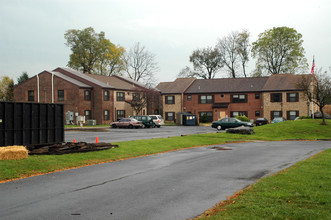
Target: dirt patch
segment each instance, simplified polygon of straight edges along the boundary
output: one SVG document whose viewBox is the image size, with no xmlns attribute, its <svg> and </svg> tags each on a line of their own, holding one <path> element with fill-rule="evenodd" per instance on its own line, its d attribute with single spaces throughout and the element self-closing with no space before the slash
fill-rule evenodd
<svg viewBox="0 0 331 220">
<path fill-rule="evenodd" d="M 28 145 L 27 148 L 29 152 L 29 155 L 59 155 L 71 153 L 82 153 L 87 152 L 104 150 L 118 147 L 118 145 L 113 145 L 109 143 L 92 143 L 80 142 L 76 143 L 70 142 L 65 142 L 67 143 L 63 143 L 48 145 Z"/>
</svg>

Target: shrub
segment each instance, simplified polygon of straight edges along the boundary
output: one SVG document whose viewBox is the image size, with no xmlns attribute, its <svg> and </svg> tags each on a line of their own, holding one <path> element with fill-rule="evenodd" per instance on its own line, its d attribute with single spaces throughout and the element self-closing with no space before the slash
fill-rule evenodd
<svg viewBox="0 0 331 220">
<path fill-rule="evenodd" d="M 209 121 L 209 119 L 207 115 L 205 114 L 203 114 L 200 119 L 200 122 L 205 123 Z"/>
<path fill-rule="evenodd" d="M 236 116 L 236 118 L 242 121 L 246 122 L 250 122 L 251 121 L 247 118 L 249 117 L 243 116 Z"/>
<path fill-rule="evenodd" d="M 300 116 L 299 119 L 311 119 L 311 117 L 309 116 Z"/>
</svg>

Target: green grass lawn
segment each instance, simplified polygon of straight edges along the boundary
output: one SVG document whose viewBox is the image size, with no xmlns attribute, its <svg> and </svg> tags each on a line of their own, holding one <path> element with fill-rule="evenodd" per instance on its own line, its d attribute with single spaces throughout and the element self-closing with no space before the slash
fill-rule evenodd
<svg viewBox="0 0 331 220">
<path fill-rule="evenodd" d="M 297 139 L 309 140 L 322 139 L 331 139 L 331 120 L 328 120 L 328 125 L 321 125 L 322 120 L 311 120 L 307 120 L 287 121 L 280 123 L 274 124 L 270 124 L 254 128 L 256 134 L 251 137 L 263 140 L 276 140 Z"/>
<path fill-rule="evenodd" d="M 223 133 L 214 133 L 165 138 L 124 142 L 112 143 L 113 144 L 118 144 L 120 148 L 111 149 L 103 151 L 84 153 L 61 155 L 37 156 L 29 156 L 27 160 L 0 161 L 0 181 L 26 177 L 35 175 L 88 165 L 106 162 L 158 153 L 186 148 L 199 146 L 225 143 L 231 141 L 260 140 L 273 140 L 296 139 L 314 140 L 317 139 L 331 139 L 331 122 L 325 126 L 320 125 L 321 120 L 299 120 L 297 121 L 291 121 L 275 124 L 271 124 L 254 128 L 256 133 L 252 135 L 239 135 Z"/>
<path fill-rule="evenodd" d="M 293 166 L 272 176 L 265 177 L 259 181 L 230 199 L 223 202 L 217 205 L 212 209 L 208 211 L 197 219 L 331 219 L 331 148 L 309 159 L 297 163 Z"/>
</svg>

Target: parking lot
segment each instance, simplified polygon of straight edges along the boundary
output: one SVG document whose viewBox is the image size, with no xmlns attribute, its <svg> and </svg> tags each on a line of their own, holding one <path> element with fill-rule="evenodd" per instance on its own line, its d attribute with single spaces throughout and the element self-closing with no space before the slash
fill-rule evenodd
<svg viewBox="0 0 331 220">
<path fill-rule="evenodd" d="M 212 128 L 209 126 L 162 126 L 159 128 L 152 128 L 136 129 L 118 128 L 86 129 L 69 130 L 65 131 L 65 142 L 71 142 L 75 139 L 76 142 L 81 142 L 94 143 L 97 136 L 99 142 L 111 142 L 127 141 L 143 139 L 162 138 L 173 136 L 177 136 L 193 134 L 212 133 L 216 132 L 216 129 Z"/>
</svg>

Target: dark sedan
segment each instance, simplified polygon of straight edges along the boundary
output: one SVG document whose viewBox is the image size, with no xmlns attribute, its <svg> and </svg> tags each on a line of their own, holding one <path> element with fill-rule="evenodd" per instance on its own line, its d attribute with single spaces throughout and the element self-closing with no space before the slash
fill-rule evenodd
<svg viewBox="0 0 331 220">
<path fill-rule="evenodd" d="M 118 121 L 110 123 L 110 127 L 115 128 L 119 127 L 120 128 L 139 128 L 143 127 L 143 126 L 142 122 L 135 120 L 137 119 L 129 118 L 123 118 Z"/>
<path fill-rule="evenodd" d="M 143 126 L 141 127 L 145 128 L 144 127 L 148 128 L 152 127 L 153 129 L 155 126 L 155 125 L 152 118 L 150 116 L 144 115 L 146 116 L 131 116 L 131 118 L 135 119 L 141 122 L 142 122 Z"/>
<path fill-rule="evenodd" d="M 257 118 L 255 122 L 254 122 L 256 126 L 258 126 L 268 124 L 268 120 L 265 118 Z"/>
<path fill-rule="evenodd" d="M 242 126 L 249 127 L 253 127 L 253 124 L 249 122 L 244 122 L 239 120 L 235 118 L 224 118 L 220 120 L 212 122 L 212 127 L 217 129 L 218 130 L 226 129 L 229 128 L 233 128 Z"/>
</svg>

